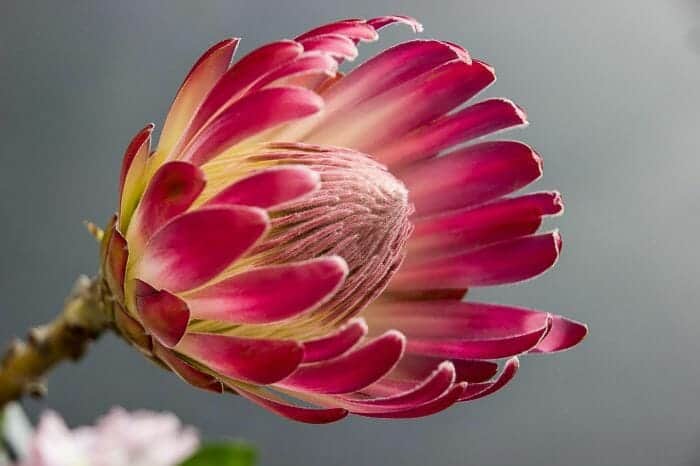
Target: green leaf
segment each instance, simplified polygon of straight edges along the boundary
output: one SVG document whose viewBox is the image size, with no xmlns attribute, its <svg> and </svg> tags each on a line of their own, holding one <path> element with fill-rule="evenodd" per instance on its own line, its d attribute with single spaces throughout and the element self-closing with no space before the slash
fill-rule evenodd
<svg viewBox="0 0 700 466">
<path fill-rule="evenodd" d="M 235 442 L 225 443 L 210 443 L 203 446 L 191 457 L 180 466 L 254 466 L 256 463 L 256 452 L 251 446 L 241 442 Z"/>
</svg>

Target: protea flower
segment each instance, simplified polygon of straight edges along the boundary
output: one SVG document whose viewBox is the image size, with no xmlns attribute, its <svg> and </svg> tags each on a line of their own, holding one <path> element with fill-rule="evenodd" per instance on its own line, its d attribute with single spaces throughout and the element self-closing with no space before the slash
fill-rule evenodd
<svg viewBox="0 0 700 466">
<path fill-rule="evenodd" d="M 546 312 L 461 300 L 468 288 L 512 283 L 536 277 L 555 264 L 562 247 L 558 232 L 536 233 L 544 217 L 562 213 L 560 194 L 551 191 L 507 197 L 542 176 L 542 160 L 531 148 L 521 142 L 502 140 L 476 141 L 483 136 L 527 124 L 524 111 L 507 99 L 491 99 L 461 107 L 496 79 L 492 68 L 457 45 L 437 40 L 414 40 L 391 47 L 343 76 L 338 64 L 356 58 L 358 42 L 377 40 L 377 30 L 391 23 L 405 23 L 418 32 L 422 27 L 410 17 L 390 16 L 368 20 L 348 19 L 321 26 L 290 40 L 271 42 L 230 65 L 238 39 L 228 39 L 214 45 L 197 61 L 174 99 L 155 150 L 151 150 L 153 124 L 139 132 L 125 151 L 119 211 L 104 238 L 104 276 L 115 307 L 115 319 L 120 332 L 144 353 L 195 386 L 217 392 L 232 391 L 285 417 L 314 424 L 338 420 L 349 412 L 369 417 L 406 418 L 430 415 L 461 401 L 470 401 L 493 393 L 512 379 L 518 368 L 518 354 L 555 352 L 576 345 L 588 331 L 584 325 Z"/>
</svg>

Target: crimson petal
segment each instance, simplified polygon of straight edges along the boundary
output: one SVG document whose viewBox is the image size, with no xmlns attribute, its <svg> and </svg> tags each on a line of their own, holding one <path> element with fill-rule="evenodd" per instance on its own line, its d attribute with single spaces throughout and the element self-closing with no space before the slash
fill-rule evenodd
<svg viewBox="0 0 700 466">
<path fill-rule="evenodd" d="M 246 324 L 261 324 L 284 320 L 311 310 L 330 298 L 342 284 L 348 272 L 347 266 L 344 260 L 337 256 L 330 256 L 297 263 L 252 269 L 195 291 L 184 297 L 194 318 Z"/>
<path fill-rule="evenodd" d="M 238 386 L 231 388 L 244 397 L 264 408 L 279 415 L 292 420 L 312 424 L 324 424 L 337 421 L 347 416 L 348 411 L 341 408 L 308 408 L 292 405 L 281 400 L 280 398 L 268 393 L 264 393 L 260 390 L 244 389 Z"/>
<path fill-rule="evenodd" d="M 135 299 L 138 315 L 148 331 L 165 346 L 170 348 L 176 346 L 185 333 L 189 322 L 190 313 L 186 303 L 176 296 L 165 290 L 157 290 L 144 281 L 136 279 L 135 284 Z"/>
<path fill-rule="evenodd" d="M 517 282 L 532 278 L 544 272 L 555 264 L 561 251 L 561 237 L 557 231 L 544 234 L 524 237 L 493 244 L 476 250 L 460 254 L 413 264 L 407 264 L 395 275 L 390 283 L 390 289 L 402 290 L 409 289 L 437 289 L 464 288 L 474 286 L 491 286 Z"/>
<path fill-rule="evenodd" d="M 303 362 L 308 363 L 317 362 L 334 358 L 339 356 L 345 353 L 355 346 L 367 333 L 368 329 L 364 319 L 351 319 L 349 322 L 335 332 L 329 335 L 320 338 L 309 340 L 303 342 L 304 350 L 304 357 Z"/>
<path fill-rule="evenodd" d="M 393 368 L 403 353 L 405 342 L 405 337 L 396 331 L 389 331 L 359 348 L 332 360 L 303 365 L 288 377 L 277 384 L 281 387 L 296 390 L 327 394 L 341 394 L 360 390 L 379 379 Z"/>
<path fill-rule="evenodd" d="M 266 169 L 239 180 L 221 191 L 208 201 L 205 205 L 228 204 L 233 204 L 253 206 L 268 209 L 274 208 L 286 203 L 296 200 L 316 190 L 320 182 L 320 177 L 317 172 L 301 166 L 289 166 L 287 167 L 278 167 Z"/>
<path fill-rule="evenodd" d="M 297 367 L 303 358 L 303 350 L 300 344 L 294 341 L 235 337 L 226 335 L 197 333 L 186 333 L 175 350 L 200 362 L 215 371 L 229 378 L 265 385 L 276 382 L 292 373 Z"/>
<path fill-rule="evenodd" d="M 238 206 L 215 206 L 201 209 L 185 213 L 173 219 L 163 227 L 150 239 L 136 268 L 136 276 L 160 289 L 167 289 L 173 292 L 179 292 L 194 288 L 213 278 L 244 253 L 265 233 L 268 225 L 268 219 L 265 211 L 254 207 Z"/>
</svg>

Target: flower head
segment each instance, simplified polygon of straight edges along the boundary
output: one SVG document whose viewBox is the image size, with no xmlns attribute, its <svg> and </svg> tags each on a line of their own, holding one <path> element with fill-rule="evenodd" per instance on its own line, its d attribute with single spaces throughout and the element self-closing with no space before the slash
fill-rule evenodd
<svg viewBox="0 0 700 466">
<path fill-rule="evenodd" d="M 20 466 L 175 466 L 192 454 L 199 444 L 198 436 L 193 429 L 183 427 L 178 419 L 172 414 L 139 411 L 131 413 L 119 408 L 114 408 L 97 422 L 96 426 L 87 426 L 69 430 L 59 415 L 51 411 L 44 413 L 41 418 L 37 430 L 31 440 L 28 457 L 22 462 Z"/>
<path fill-rule="evenodd" d="M 475 141 L 485 135 L 526 124 L 525 112 L 507 99 L 493 99 L 462 106 L 496 79 L 492 68 L 456 45 L 438 40 L 416 40 L 393 46 L 343 76 L 337 65 L 357 57 L 357 43 L 377 39 L 377 30 L 391 23 L 405 23 L 418 32 L 422 27 L 411 18 L 392 16 L 365 20 L 343 20 L 314 29 L 291 40 L 273 41 L 230 65 L 238 39 L 227 39 L 213 46 L 194 65 L 174 100 L 155 150 L 150 149 L 153 125 L 146 126 L 131 142 L 124 157 L 119 212 L 104 238 L 103 274 L 115 306 L 116 323 L 122 334 L 144 353 L 200 389 L 235 392 L 285 417 L 308 422 L 331 422 L 350 412 L 371 417 L 416 418 L 495 392 L 515 375 L 519 354 L 557 351 L 576 345 L 588 331 L 584 325 L 542 311 L 460 301 L 468 288 L 518 282 L 541 274 L 556 262 L 562 246 L 558 232 L 536 233 L 544 217 L 563 212 L 560 195 L 548 192 L 507 197 L 542 176 L 542 159 L 528 146 L 518 141 Z M 497 360 L 506 360 L 499 375 Z"/>
</svg>

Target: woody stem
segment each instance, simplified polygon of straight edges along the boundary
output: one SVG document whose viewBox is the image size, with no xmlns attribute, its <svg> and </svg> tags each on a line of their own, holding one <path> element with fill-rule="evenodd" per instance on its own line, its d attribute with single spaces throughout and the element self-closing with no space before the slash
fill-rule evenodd
<svg viewBox="0 0 700 466">
<path fill-rule="evenodd" d="M 77 281 L 72 292 L 65 302 L 62 312 L 50 323 L 31 329 L 25 341 L 18 339 L 12 342 L 0 361 L 0 409 L 9 402 L 18 399 L 27 394 L 36 396 L 42 395 L 45 390 L 45 376 L 55 366 L 64 360 L 79 360 L 85 352 L 90 342 L 98 337 L 112 325 L 112 310 L 102 301 L 100 281 L 82 276 Z"/>
</svg>

